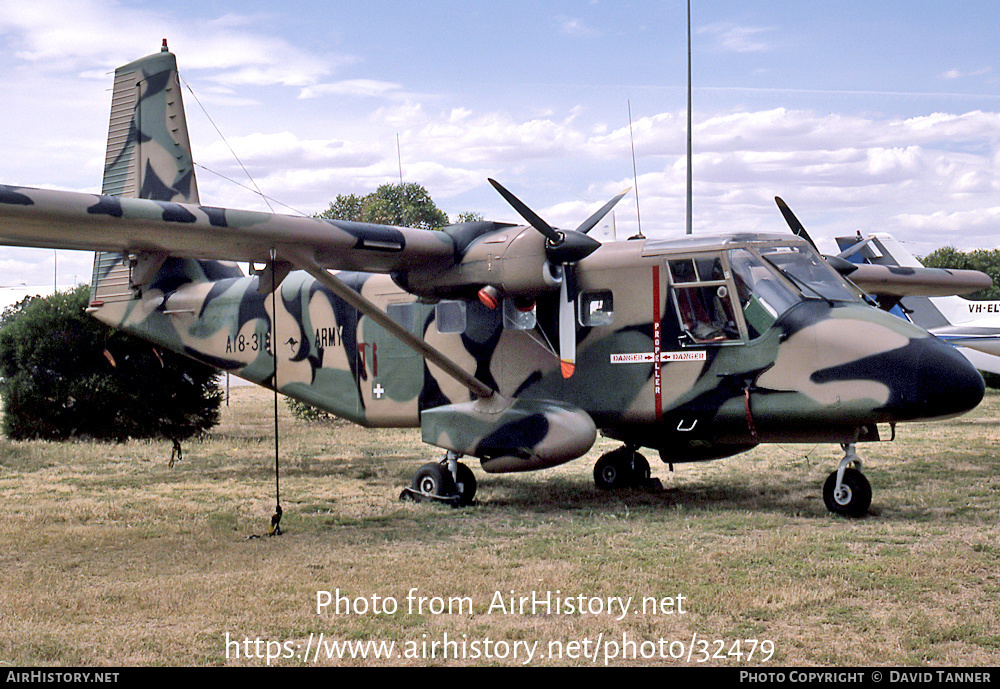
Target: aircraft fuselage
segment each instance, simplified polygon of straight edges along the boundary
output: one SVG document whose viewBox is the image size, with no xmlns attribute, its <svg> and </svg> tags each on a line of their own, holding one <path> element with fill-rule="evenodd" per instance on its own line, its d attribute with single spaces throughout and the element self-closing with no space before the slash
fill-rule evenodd
<svg viewBox="0 0 1000 689">
<path fill-rule="evenodd" d="M 954 415 L 975 406 L 984 392 L 981 377 L 951 347 L 912 325 L 862 303 L 796 239 L 746 235 L 673 242 L 636 241 L 609 243 L 576 266 L 577 366 L 573 376 L 563 379 L 552 345 L 557 339 L 555 294 L 540 294 L 529 307 L 509 299 L 492 310 L 477 300 L 445 299 L 426 304 L 384 274 L 338 273 L 338 277 L 389 314 L 392 318 L 495 390 L 500 399 L 561 405 L 591 419 L 600 432 L 635 446 L 654 447 L 667 462 L 709 459 L 747 449 L 760 442 L 854 442 L 878 438 L 877 424 Z M 192 265 L 211 266 L 224 264 L 176 260 L 176 271 L 166 265 L 146 289 L 114 297 L 108 288 L 95 288 L 93 313 L 96 317 L 259 384 L 272 386 L 276 358 L 278 391 L 369 427 L 424 426 L 425 440 L 451 448 L 453 439 L 436 443 L 428 412 L 474 401 L 468 390 L 304 272 L 289 272 L 274 295 L 258 292 L 259 277 L 190 276 Z M 785 261 L 815 276 L 785 274 L 769 261 Z M 511 430 L 511 452 L 542 430 L 519 437 Z M 493 462 L 496 467 L 538 468 L 536 461 L 523 465 Z M 568 450 L 551 456 L 566 462 Z"/>
</svg>

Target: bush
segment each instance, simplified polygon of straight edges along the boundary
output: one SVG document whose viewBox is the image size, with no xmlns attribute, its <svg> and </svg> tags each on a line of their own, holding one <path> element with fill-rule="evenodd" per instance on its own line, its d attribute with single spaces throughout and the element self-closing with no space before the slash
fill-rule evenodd
<svg viewBox="0 0 1000 689">
<path fill-rule="evenodd" d="M 0 320 L 0 391 L 3 401 L 3 433 L 12 439 L 63 439 L 79 437 L 121 441 L 131 438 L 166 438 L 179 442 L 216 425 L 223 396 L 215 370 L 172 352 L 158 350 L 151 343 L 110 328 L 83 313 L 89 296 L 89 287 L 82 286 L 70 292 L 58 293 L 50 297 L 26 299 L 4 312 Z"/>
<path fill-rule="evenodd" d="M 319 408 L 298 400 L 291 398 L 286 398 L 287 404 L 292 415 L 297 419 L 307 422 L 340 422 L 342 420 L 334 415 Z"/>
</svg>

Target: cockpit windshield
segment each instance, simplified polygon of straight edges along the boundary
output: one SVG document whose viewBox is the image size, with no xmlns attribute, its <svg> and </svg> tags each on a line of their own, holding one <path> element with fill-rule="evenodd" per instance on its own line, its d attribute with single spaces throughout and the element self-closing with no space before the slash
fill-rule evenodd
<svg viewBox="0 0 1000 689">
<path fill-rule="evenodd" d="M 804 299 L 822 299 L 830 301 L 857 301 L 858 297 L 850 290 L 839 276 L 817 255 L 803 246 L 755 246 L 756 251 L 745 249 L 734 249 L 729 252 L 729 259 L 739 300 L 751 339 L 766 330 L 781 314 Z"/>
<path fill-rule="evenodd" d="M 820 257 L 816 253 L 801 246 L 772 246 L 760 248 L 760 253 L 765 261 L 776 268 L 800 289 L 806 298 L 818 298 L 837 301 L 857 301 L 857 295 L 850 290 L 836 272 Z"/>
</svg>

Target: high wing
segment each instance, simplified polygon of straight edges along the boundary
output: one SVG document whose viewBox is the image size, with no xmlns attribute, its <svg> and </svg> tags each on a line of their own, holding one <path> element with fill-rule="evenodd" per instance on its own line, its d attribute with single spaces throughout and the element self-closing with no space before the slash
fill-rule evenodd
<svg viewBox="0 0 1000 689">
<path fill-rule="evenodd" d="M 388 273 L 413 265 L 442 268 L 453 266 L 456 253 L 455 244 L 450 234 L 428 230 L 215 208 L 194 204 L 0 185 L 0 244 L 47 248 L 107 251 L 122 253 L 146 252 L 184 258 L 256 262 L 267 262 L 273 249 L 281 256 L 285 248 L 309 252 L 323 268 Z"/>
<path fill-rule="evenodd" d="M 855 255 L 868 241 L 859 239 L 856 244 L 846 246 L 842 243 L 843 251 L 836 256 L 825 256 L 832 267 L 862 290 L 878 299 L 880 305 L 887 310 L 896 305 L 902 296 L 945 296 L 965 294 L 990 287 L 993 279 L 979 271 L 970 270 L 927 268 L 919 264 L 904 266 L 858 262 Z M 817 248 L 800 221 L 780 197 L 775 197 L 775 201 L 793 233 L 807 240 L 813 247 Z"/>
<path fill-rule="evenodd" d="M 987 274 L 972 270 L 930 268 L 924 267 L 895 267 L 870 264 L 860 264 L 845 276 L 867 293 L 880 297 L 931 296 L 946 296 L 964 294 L 988 288 L 992 285 L 992 280 Z"/>
</svg>

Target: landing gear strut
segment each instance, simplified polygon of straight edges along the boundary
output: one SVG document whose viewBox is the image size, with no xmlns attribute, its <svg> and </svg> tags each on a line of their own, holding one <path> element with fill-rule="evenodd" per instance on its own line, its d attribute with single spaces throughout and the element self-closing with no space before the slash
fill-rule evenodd
<svg viewBox="0 0 1000 689">
<path fill-rule="evenodd" d="M 871 504 L 872 494 L 871 485 L 861 471 L 862 463 L 855 451 L 855 444 L 844 444 L 845 455 L 840 462 L 837 470 L 831 473 L 824 485 L 823 491 L 824 503 L 829 511 L 844 516 L 857 518 L 866 515 Z"/>
<path fill-rule="evenodd" d="M 477 484 L 475 476 L 471 469 L 457 460 L 462 455 L 449 451 L 440 462 L 432 462 L 424 465 L 417 470 L 409 488 L 404 488 L 399 499 L 411 499 L 419 501 L 426 501 L 430 500 L 448 503 L 454 506 L 464 506 L 472 503 L 476 492 Z"/>
<path fill-rule="evenodd" d="M 650 479 L 650 466 L 646 458 L 632 447 L 626 445 L 601 456 L 594 466 L 594 479 L 596 487 L 602 490 L 615 490 L 620 488 L 646 485 Z"/>
</svg>

